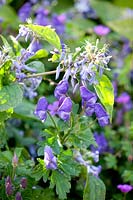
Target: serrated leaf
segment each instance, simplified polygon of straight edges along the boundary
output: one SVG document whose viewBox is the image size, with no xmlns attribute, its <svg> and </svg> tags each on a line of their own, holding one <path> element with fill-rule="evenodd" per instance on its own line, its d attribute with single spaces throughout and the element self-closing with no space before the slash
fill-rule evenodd
<svg viewBox="0 0 133 200">
<path fill-rule="evenodd" d="M 15 83 L 12 83 L 12 84 L 5 86 L 0 90 L 0 112 L 5 111 L 11 108 L 15 108 L 16 106 L 22 102 L 23 94 L 23 92 L 19 84 Z"/>
<path fill-rule="evenodd" d="M 112 120 L 112 114 L 114 102 L 114 89 L 111 82 L 106 75 L 102 75 L 102 77 L 98 76 L 97 75 L 98 84 L 94 85 L 95 90 L 101 102 L 104 106 L 106 108 L 107 112 L 110 116 L 110 120 Z"/>
<path fill-rule="evenodd" d="M 65 199 L 67 198 L 66 194 L 70 191 L 71 185 L 67 176 L 66 178 L 63 173 L 62 175 L 62 173 L 57 171 L 58 170 L 56 170 L 52 172 L 51 179 L 49 180 L 51 180 L 50 184 L 50 188 L 54 188 L 55 185 L 56 189 L 56 193 L 59 195 L 59 199 Z"/>
<path fill-rule="evenodd" d="M 30 24 L 26 25 L 26 26 L 39 36 L 43 39 L 45 40 L 54 46 L 59 50 L 61 49 L 61 45 L 60 40 L 54 29 L 49 26 L 43 26 L 37 25 Z"/>
<path fill-rule="evenodd" d="M 105 195 L 106 191 L 104 183 L 97 177 L 93 176 L 89 174 L 87 174 L 87 178 L 85 187 L 83 196 L 83 200 L 105 200 Z"/>
</svg>

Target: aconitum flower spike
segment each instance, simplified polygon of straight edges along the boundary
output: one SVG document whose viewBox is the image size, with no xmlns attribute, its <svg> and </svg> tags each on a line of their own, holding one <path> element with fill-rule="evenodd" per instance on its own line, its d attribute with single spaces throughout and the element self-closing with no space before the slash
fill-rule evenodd
<svg viewBox="0 0 133 200">
<path fill-rule="evenodd" d="M 59 116 L 62 120 L 67 121 L 70 119 L 70 115 L 72 110 L 72 102 L 70 98 L 71 97 L 61 97 L 59 100 L 59 107 L 57 111 L 58 116 Z"/>
<path fill-rule="evenodd" d="M 58 85 L 56 87 L 54 92 L 54 96 L 58 99 L 60 99 L 61 96 L 66 94 L 68 90 L 69 86 L 68 81 L 67 80 L 64 80 L 60 81 Z"/>
<path fill-rule="evenodd" d="M 40 120 L 42 120 L 43 123 L 46 119 L 47 117 L 46 111 L 47 113 L 48 103 L 45 97 L 41 97 L 38 102 L 34 113 Z"/>
<path fill-rule="evenodd" d="M 44 149 L 44 162 L 46 166 L 47 169 L 56 170 L 57 168 L 57 158 L 54 156 L 52 148 L 50 146 L 46 146 Z"/>
<path fill-rule="evenodd" d="M 121 192 L 126 193 L 130 192 L 133 188 L 133 186 L 126 184 L 119 184 L 117 187 Z"/>
<path fill-rule="evenodd" d="M 109 116 L 103 107 L 100 103 L 96 103 L 94 108 L 96 116 L 98 120 L 99 125 L 103 127 L 104 126 L 108 125 L 109 123 Z"/>
<path fill-rule="evenodd" d="M 15 198 L 15 200 L 23 200 L 20 192 L 17 192 Z"/>
<path fill-rule="evenodd" d="M 6 194 L 8 195 L 12 195 L 13 191 L 12 183 L 11 180 L 10 176 L 8 176 L 5 181 L 5 186 Z"/>
<path fill-rule="evenodd" d="M 21 188 L 25 189 L 27 186 L 27 178 L 23 177 L 20 182 L 20 184 Z"/>
</svg>

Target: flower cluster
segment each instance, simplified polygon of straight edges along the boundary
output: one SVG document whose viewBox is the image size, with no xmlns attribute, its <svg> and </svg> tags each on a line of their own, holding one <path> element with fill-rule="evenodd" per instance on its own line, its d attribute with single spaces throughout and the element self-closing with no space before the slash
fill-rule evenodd
<svg viewBox="0 0 133 200">
<path fill-rule="evenodd" d="M 96 103 L 97 99 L 97 96 L 86 88 L 85 86 L 81 86 L 80 88 L 80 92 L 82 100 L 82 105 L 83 109 L 85 112 L 86 116 L 92 116 L 92 115 L 94 112 L 96 116 L 100 126 L 104 126 L 108 124 L 109 124 L 109 116 L 103 107 L 100 103 Z"/>
<path fill-rule="evenodd" d="M 36 107 L 35 114 L 38 117 L 44 122 L 46 120 L 47 116 L 47 111 L 49 111 L 51 115 L 57 115 L 62 119 L 65 121 L 68 121 L 70 118 L 70 116 L 72 108 L 72 102 L 70 98 L 71 97 L 67 97 L 66 94 L 68 90 L 68 82 L 65 80 L 64 80 L 60 82 L 55 89 L 54 94 L 57 99 L 53 104 L 48 104 L 48 103 L 45 97 L 41 97 L 38 102 Z"/>
<path fill-rule="evenodd" d="M 84 85 L 97 83 L 96 74 L 98 71 L 101 76 L 103 73 L 104 69 L 109 70 L 107 65 L 109 62 L 111 57 L 108 52 L 107 47 L 106 45 L 102 46 L 104 47 L 100 49 L 98 47 L 98 39 L 95 46 L 88 41 L 86 41 L 84 48 L 84 52 L 81 48 L 76 48 L 76 53 L 70 53 L 70 50 L 64 44 L 62 47 L 62 53 L 61 53 L 59 66 L 57 68 L 57 74 L 59 74 L 55 77 L 58 78 L 61 67 L 61 64 L 65 72 L 64 77 L 62 78 L 66 79 L 71 78 L 72 87 L 76 87 L 79 82 L 80 82 Z"/>
<path fill-rule="evenodd" d="M 130 192 L 133 188 L 133 186 L 126 184 L 121 184 L 116 187 L 123 193 L 127 193 Z"/>
</svg>

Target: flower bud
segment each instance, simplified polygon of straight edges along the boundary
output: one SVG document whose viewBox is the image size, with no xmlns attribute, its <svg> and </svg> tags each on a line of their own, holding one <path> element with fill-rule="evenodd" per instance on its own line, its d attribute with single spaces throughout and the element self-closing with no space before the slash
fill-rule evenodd
<svg viewBox="0 0 133 200">
<path fill-rule="evenodd" d="M 20 192 L 17 192 L 15 198 L 15 200 L 23 200 Z"/>
<path fill-rule="evenodd" d="M 24 176 L 21 180 L 20 184 L 21 188 L 25 189 L 27 186 L 27 180 Z"/>
<path fill-rule="evenodd" d="M 18 158 L 15 152 L 12 160 L 12 164 L 14 168 L 17 167 L 18 163 Z"/>
<path fill-rule="evenodd" d="M 12 183 L 11 180 L 10 176 L 8 176 L 5 181 L 5 186 L 6 194 L 8 195 L 12 195 L 13 191 Z"/>
</svg>

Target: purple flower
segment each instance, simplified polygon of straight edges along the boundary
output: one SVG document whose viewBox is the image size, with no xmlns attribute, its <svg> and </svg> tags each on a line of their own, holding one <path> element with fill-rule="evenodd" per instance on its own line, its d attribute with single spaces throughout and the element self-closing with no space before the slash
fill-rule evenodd
<svg viewBox="0 0 133 200">
<path fill-rule="evenodd" d="M 107 35 L 110 31 L 109 27 L 107 27 L 103 25 L 98 25 L 94 27 L 94 31 L 97 35 L 102 36 L 103 36 Z"/>
<path fill-rule="evenodd" d="M 120 104 L 124 104 L 129 103 L 130 99 L 130 97 L 128 93 L 127 92 L 123 92 L 120 96 L 116 98 L 116 102 Z"/>
<path fill-rule="evenodd" d="M 63 34 L 65 30 L 65 25 L 64 24 L 66 20 L 66 16 L 64 14 L 58 15 L 54 14 L 52 17 L 52 24 L 54 28 L 55 28 L 57 33 L 59 34 Z"/>
<path fill-rule="evenodd" d="M 98 150 L 100 154 L 105 153 L 103 152 L 108 152 L 109 150 L 108 142 L 105 137 L 103 133 L 99 134 L 98 133 L 94 133 L 94 137 L 98 146 L 96 149 L 93 145 L 91 148 L 92 152 L 93 150 L 94 152 Z"/>
<path fill-rule="evenodd" d="M 25 22 L 27 18 L 29 18 L 31 11 L 31 4 L 28 2 L 26 3 L 20 8 L 18 13 L 19 19 L 23 22 Z"/>
<path fill-rule="evenodd" d="M 43 123 L 46 119 L 47 117 L 46 111 L 47 113 L 48 103 L 45 97 L 41 97 L 38 102 L 34 113 L 40 120 L 42 120 Z"/>
<path fill-rule="evenodd" d="M 57 111 L 58 116 L 62 119 L 62 120 L 67 121 L 70 119 L 70 116 L 72 108 L 72 102 L 70 98 L 71 97 L 61 97 L 59 100 L 59 107 Z"/>
<path fill-rule="evenodd" d="M 94 110 L 94 106 L 97 100 L 97 96 L 86 88 L 85 86 L 81 86 L 80 89 L 80 93 L 82 100 L 82 107 L 84 108 L 85 112 L 85 113 L 87 116 L 91 116 L 93 114 Z"/>
<path fill-rule="evenodd" d="M 27 186 L 27 179 L 24 177 L 23 177 L 20 182 L 20 184 L 21 188 L 25 189 Z"/>
<path fill-rule="evenodd" d="M 34 22 L 36 22 L 34 23 L 40 25 L 45 26 L 49 24 L 50 24 L 50 22 L 48 18 L 49 11 L 44 9 L 45 8 L 40 7 L 37 11 L 36 14 L 37 14 Z"/>
<path fill-rule="evenodd" d="M 15 198 L 15 200 L 23 200 L 20 192 L 17 192 Z"/>
<path fill-rule="evenodd" d="M 96 116 L 98 120 L 99 125 L 103 127 L 104 126 L 108 125 L 109 123 L 109 116 L 103 107 L 100 103 L 96 103 L 94 108 Z"/>
<path fill-rule="evenodd" d="M 17 167 L 18 163 L 18 158 L 15 152 L 12 160 L 12 163 L 13 167 Z"/>
<path fill-rule="evenodd" d="M 57 168 L 57 160 L 55 156 L 53 155 L 53 151 L 51 147 L 50 146 L 46 146 L 44 150 L 44 162 L 46 166 L 47 170 L 48 169 L 56 170 Z"/>
<path fill-rule="evenodd" d="M 5 181 L 5 186 L 6 194 L 8 195 L 12 195 L 13 191 L 12 183 L 11 180 L 10 176 L 8 176 Z"/>
<path fill-rule="evenodd" d="M 64 80 L 60 81 L 58 85 L 56 87 L 54 92 L 54 96 L 58 99 L 60 99 L 61 96 L 66 94 L 68 90 L 69 86 L 68 81 L 67 80 Z"/>
<path fill-rule="evenodd" d="M 56 101 L 52 104 L 49 104 L 48 109 L 49 110 L 51 115 L 58 115 L 62 120 L 67 121 L 70 119 L 70 116 L 72 108 L 72 102 L 70 98 L 71 97 L 67 97 L 63 96 L 58 100 L 60 101 Z"/>
<path fill-rule="evenodd" d="M 116 187 L 121 191 L 121 192 L 126 193 L 130 192 L 133 188 L 131 185 L 125 184 L 121 184 Z"/>
</svg>

